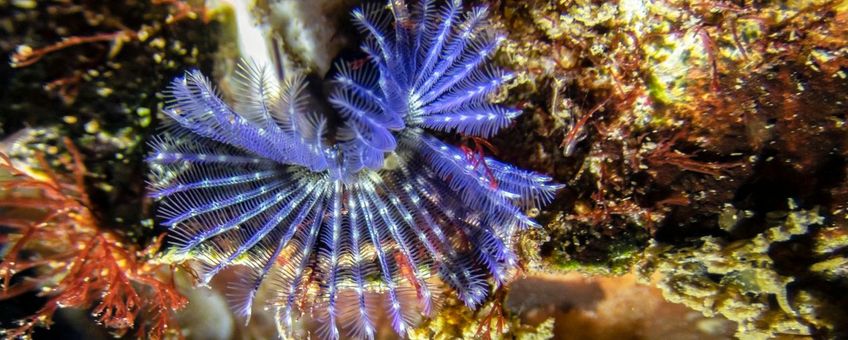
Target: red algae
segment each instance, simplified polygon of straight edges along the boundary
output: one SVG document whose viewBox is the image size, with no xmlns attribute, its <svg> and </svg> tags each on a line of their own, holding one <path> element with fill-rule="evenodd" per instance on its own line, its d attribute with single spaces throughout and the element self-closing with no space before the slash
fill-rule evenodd
<svg viewBox="0 0 848 340">
<path fill-rule="evenodd" d="M 172 281 L 172 268 L 156 262 L 156 253 L 162 242 L 161 236 L 145 249 L 124 242 L 119 234 L 101 227 L 90 207 L 91 203 L 85 188 L 86 169 L 79 153 L 68 138 L 65 143 L 71 158 L 66 165 L 71 171 L 70 176 L 64 176 L 51 169 L 41 155 L 36 155 L 42 174 L 38 175 L 17 168 L 7 155 L 0 153 L 0 170 L 4 174 L 0 181 L 0 206 L 4 211 L 1 223 L 13 231 L 3 236 L 8 249 L 0 263 L 0 274 L 3 280 L 0 300 L 8 300 L 26 292 L 40 290 L 39 294 L 49 299 L 34 314 L 18 321 L 17 326 L 3 331 L 3 335 L 10 338 L 31 337 L 36 327 L 49 327 L 56 311 L 61 308 L 76 308 L 89 309 L 97 322 L 118 336 L 135 329 L 138 337 L 161 338 L 167 334 L 180 334 L 172 318 L 173 312 L 184 307 L 187 301 L 176 289 Z"/>
</svg>

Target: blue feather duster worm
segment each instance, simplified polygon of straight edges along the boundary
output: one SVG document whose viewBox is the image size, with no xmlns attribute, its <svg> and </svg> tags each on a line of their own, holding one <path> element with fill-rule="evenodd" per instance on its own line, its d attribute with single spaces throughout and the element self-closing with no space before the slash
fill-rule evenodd
<svg viewBox="0 0 848 340">
<path fill-rule="evenodd" d="M 515 231 L 537 225 L 523 212 L 547 204 L 560 187 L 547 176 L 525 171 L 487 157 L 468 157 L 466 152 L 427 133 L 427 129 L 489 138 L 507 125 L 521 112 L 487 102 L 491 94 L 512 75 L 487 63 L 502 38 L 485 29 L 486 8 L 477 8 L 463 14 L 460 0 L 438 5 L 426 0 L 408 6 L 401 0 L 395 0 L 387 7 L 364 7 L 353 12 L 357 25 L 366 37 L 363 47 L 369 62 L 356 68 L 342 62 L 329 100 L 341 120 L 332 128 L 324 113 L 311 111 L 303 77 L 294 76 L 282 82 L 261 66 L 242 63 L 232 105 L 224 102 L 207 79 L 195 70 L 173 81 L 165 113 L 176 122 L 151 142 L 153 150 L 148 160 L 152 168 L 151 195 L 160 200 L 158 213 L 171 232 L 177 252 L 202 260 L 201 280 L 205 283 L 228 266 L 239 269 L 241 280 L 230 285 L 229 295 L 239 312 L 248 318 L 260 286 L 269 285 L 273 295 L 265 301 L 276 313 L 281 335 L 289 333 L 300 313 L 308 312 L 322 319 L 324 337 L 338 338 L 345 332 L 354 338 L 375 336 L 374 311 L 385 310 L 396 333 L 404 335 L 415 319 L 435 309 L 437 282 L 447 283 L 470 308 L 482 302 L 491 287 L 503 283 L 517 262 L 509 244 Z"/>
</svg>

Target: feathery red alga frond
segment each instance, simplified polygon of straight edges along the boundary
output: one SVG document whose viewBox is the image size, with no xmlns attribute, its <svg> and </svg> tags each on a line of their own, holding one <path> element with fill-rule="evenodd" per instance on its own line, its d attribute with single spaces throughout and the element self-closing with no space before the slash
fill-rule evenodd
<svg viewBox="0 0 848 340">
<path fill-rule="evenodd" d="M 96 321 L 119 336 L 133 329 L 150 338 L 160 338 L 167 332 L 177 328 L 171 313 L 182 308 L 188 301 L 177 292 L 168 266 L 152 262 L 161 242 L 161 237 L 145 249 L 122 242 L 120 235 L 101 227 L 91 210 L 91 203 L 84 186 L 86 170 L 79 152 L 67 138 L 65 142 L 71 158 L 66 164 L 71 176 L 64 176 L 52 170 L 42 156 L 36 156 L 38 166 L 44 174 L 33 174 L 14 166 L 9 156 L 0 153 L 0 222 L 8 231 L 0 240 L 4 245 L 4 252 L 0 266 L 2 281 L 1 301 L 37 289 L 50 299 L 33 315 L 19 321 L 17 327 L 0 331 L 7 338 L 29 337 L 37 326 L 48 327 L 57 308 L 89 308 Z"/>
</svg>

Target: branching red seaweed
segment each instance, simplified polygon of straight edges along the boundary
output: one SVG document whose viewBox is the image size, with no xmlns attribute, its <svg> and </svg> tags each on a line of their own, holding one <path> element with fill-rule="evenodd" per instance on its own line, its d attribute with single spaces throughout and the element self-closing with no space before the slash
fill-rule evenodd
<svg viewBox="0 0 848 340">
<path fill-rule="evenodd" d="M 744 165 L 744 163 L 737 162 L 727 163 L 707 162 L 695 160 L 692 156 L 673 149 L 674 145 L 688 132 L 684 130 L 677 133 L 672 137 L 664 141 L 660 142 L 657 148 L 647 155 L 647 162 L 654 166 L 663 165 L 673 165 L 683 170 L 685 170 L 718 177 L 724 174 L 728 169 Z"/>
<path fill-rule="evenodd" d="M 476 335 L 484 340 L 491 340 L 494 338 L 499 338 L 500 335 L 504 334 L 508 322 L 504 308 L 503 303 L 506 294 L 504 290 L 499 290 L 493 300 L 491 307 L 486 311 L 481 311 L 483 315 L 479 315 L 480 320 L 479 325 L 476 330 Z"/>
<path fill-rule="evenodd" d="M 91 204 L 84 186 L 86 170 L 79 153 L 67 138 L 65 143 L 72 158 L 67 165 L 71 170 L 70 176 L 62 176 L 51 170 L 42 157 L 36 157 L 44 176 L 31 174 L 14 166 L 9 156 L 0 154 L 0 203 L 3 212 L 0 224 L 12 231 L 4 236 L 5 254 L 0 265 L 0 274 L 3 278 L 1 299 L 8 299 L 39 288 L 50 299 L 33 315 L 19 321 L 16 328 L 4 330 L 2 334 L 8 338 L 30 337 L 36 327 L 49 327 L 53 316 L 59 308 L 89 308 L 96 321 L 118 336 L 136 328 L 140 337 L 160 338 L 169 332 L 176 334 L 177 327 L 172 317 L 173 311 L 181 309 L 188 301 L 177 291 L 172 281 L 172 272 L 167 266 L 152 262 L 162 240 L 161 236 L 146 249 L 122 242 L 120 235 L 100 227 L 90 208 Z"/>
</svg>

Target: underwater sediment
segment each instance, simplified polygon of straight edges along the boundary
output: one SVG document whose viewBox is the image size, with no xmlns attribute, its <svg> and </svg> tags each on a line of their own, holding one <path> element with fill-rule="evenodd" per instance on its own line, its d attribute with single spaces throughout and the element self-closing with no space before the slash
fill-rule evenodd
<svg viewBox="0 0 848 340">
<path fill-rule="evenodd" d="M 437 133 L 447 146 L 466 146 L 471 158 L 484 155 L 551 177 L 554 182 L 565 184 L 549 205 L 521 208 L 541 225 L 506 238 L 517 263 L 500 288 L 488 288 L 478 308 L 465 308 L 446 284 L 437 281 L 445 300 L 407 334 L 422 338 L 508 338 L 653 337 L 643 314 L 650 310 L 673 321 L 666 304 L 701 314 L 688 333 L 668 333 L 682 336 L 795 337 L 840 338 L 846 334 L 846 214 L 847 31 L 848 5 L 843 1 L 734 2 L 700 1 L 465 1 L 461 10 L 487 6 L 488 29 L 503 36 L 491 62 L 515 75 L 485 99 L 521 113 L 485 142 Z M 236 271 L 210 281 L 211 292 L 194 288 L 196 262 L 175 254 L 167 236 L 160 251 L 150 253 L 165 230 L 147 193 L 147 144 L 165 122 L 168 83 L 194 68 L 211 77 L 229 104 L 237 97 L 234 73 L 240 57 L 239 9 L 225 2 L 141 0 L 120 3 L 89 1 L 0 1 L 0 49 L 10 58 L 0 68 L 5 84 L 0 99 L 0 128 L 6 155 L 0 192 L 3 244 L 4 306 L 0 326 L 10 330 L 22 329 L 16 320 L 34 321 L 25 331 L 49 336 L 61 329 L 80 329 L 105 315 L 88 316 L 104 302 L 95 285 L 85 297 L 56 305 L 86 313 L 58 312 L 49 331 L 50 316 L 27 319 L 68 289 L 62 278 L 85 280 L 86 275 L 71 275 L 76 251 L 117 247 L 129 261 L 89 262 L 88 273 L 131 273 L 125 277 L 155 280 L 134 288 L 144 297 L 175 284 L 188 303 L 183 313 L 163 313 L 171 323 L 161 334 L 200 337 L 199 308 L 222 320 L 218 337 L 275 336 L 274 316 L 255 312 L 247 326 L 225 306 L 226 285 L 240 276 Z M 277 68 L 305 73 L 310 94 L 324 93 L 327 75 L 339 60 L 369 62 L 358 49 L 362 40 L 349 16 L 359 1 L 324 1 L 309 5 L 295 1 L 246 1 L 247 14 L 270 47 L 281 50 Z M 639 276 L 654 307 L 615 314 L 612 302 Z M 142 313 L 125 305 L 135 323 L 102 322 L 103 333 L 136 334 L 157 323 L 145 307 Z M 377 334 L 394 334 L 382 312 L 373 314 Z M 317 322 L 306 315 L 294 337 L 315 332 Z M 590 292 L 593 299 L 538 298 L 561 290 L 576 296 Z M 81 235 L 57 248 L 52 235 Z M 528 293 L 527 282 L 558 287 Z M 33 205 L 44 197 L 61 198 L 64 203 Z M 610 332 L 588 333 L 598 323 Z M 183 305 L 174 295 L 172 309 Z M 320 294 L 317 283 L 307 294 Z M 367 281 L 379 286 L 380 277 Z"/>
</svg>

